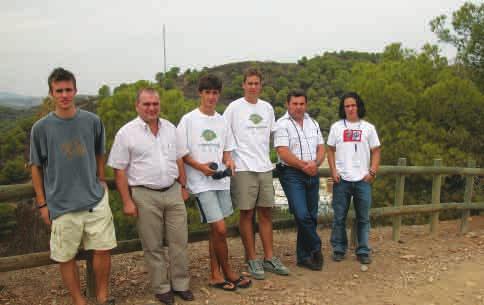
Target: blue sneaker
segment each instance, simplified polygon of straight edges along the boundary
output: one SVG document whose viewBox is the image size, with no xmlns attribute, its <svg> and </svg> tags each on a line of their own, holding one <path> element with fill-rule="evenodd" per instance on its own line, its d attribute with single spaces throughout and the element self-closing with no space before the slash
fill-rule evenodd
<svg viewBox="0 0 484 305">
<path fill-rule="evenodd" d="M 254 260 L 248 260 L 248 271 L 251 275 L 254 278 L 258 280 L 263 280 L 265 277 L 264 269 L 261 261 L 256 259 Z"/>
</svg>

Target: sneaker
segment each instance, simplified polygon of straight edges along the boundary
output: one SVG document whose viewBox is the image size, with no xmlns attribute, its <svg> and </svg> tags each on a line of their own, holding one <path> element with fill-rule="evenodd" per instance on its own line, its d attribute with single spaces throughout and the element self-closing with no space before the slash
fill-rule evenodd
<svg viewBox="0 0 484 305">
<path fill-rule="evenodd" d="M 263 265 L 261 261 L 256 259 L 252 260 L 248 260 L 248 271 L 251 275 L 254 278 L 258 280 L 263 280 L 265 277 Z"/>
<path fill-rule="evenodd" d="M 334 252 L 332 257 L 333 261 L 338 262 L 342 261 L 343 259 L 344 261 L 345 255 L 345 254 L 341 252 Z"/>
<path fill-rule="evenodd" d="M 282 275 L 289 275 L 289 271 L 287 267 L 284 266 L 280 260 L 276 257 L 273 257 L 269 260 L 264 259 L 263 266 L 264 269 L 270 272 L 277 273 L 275 274 Z"/>
<path fill-rule="evenodd" d="M 369 255 L 367 254 L 360 254 L 362 255 L 357 255 L 357 260 L 362 264 L 371 264 L 371 259 Z"/>
</svg>

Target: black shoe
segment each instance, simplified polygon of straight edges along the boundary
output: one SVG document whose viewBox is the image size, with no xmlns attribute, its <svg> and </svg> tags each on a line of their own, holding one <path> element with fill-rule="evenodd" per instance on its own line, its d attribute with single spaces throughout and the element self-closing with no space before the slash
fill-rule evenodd
<svg viewBox="0 0 484 305">
<path fill-rule="evenodd" d="M 341 252 L 334 252 L 332 257 L 333 261 L 338 262 L 342 261 L 343 259 L 344 261 L 345 255 L 345 254 Z"/>
<path fill-rule="evenodd" d="M 312 253 L 312 256 L 314 263 L 320 267 L 321 270 L 324 264 L 324 258 L 321 251 L 319 250 Z"/>
<path fill-rule="evenodd" d="M 314 262 L 312 258 L 308 258 L 302 261 L 297 263 L 298 266 L 306 268 L 311 270 L 316 271 L 322 270 L 322 265 L 319 265 L 315 262 Z"/>
<path fill-rule="evenodd" d="M 174 294 L 179 296 L 182 299 L 186 301 L 192 301 L 194 300 L 194 296 L 191 290 L 179 291 L 174 290 L 173 292 Z"/>
<path fill-rule="evenodd" d="M 357 255 L 357 260 L 362 264 L 371 264 L 371 259 L 369 255 L 367 254 L 360 254 L 362 255 Z"/>
<path fill-rule="evenodd" d="M 108 298 L 107 300 L 102 303 L 101 304 L 98 300 L 96 303 L 98 305 L 115 305 L 115 299 L 113 298 Z"/>
<path fill-rule="evenodd" d="M 156 299 L 162 303 L 166 305 L 173 305 L 174 303 L 174 297 L 172 291 L 168 291 L 168 292 L 161 294 L 155 294 Z"/>
</svg>

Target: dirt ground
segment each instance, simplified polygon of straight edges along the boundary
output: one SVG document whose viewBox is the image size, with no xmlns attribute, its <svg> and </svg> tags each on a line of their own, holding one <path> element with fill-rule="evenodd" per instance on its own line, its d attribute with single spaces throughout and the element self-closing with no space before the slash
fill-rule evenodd
<svg viewBox="0 0 484 305">
<path fill-rule="evenodd" d="M 254 281 L 252 288 L 230 292 L 225 292 L 207 287 L 208 262 L 206 241 L 189 245 L 191 264 L 192 286 L 196 299 L 192 302 L 183 302 L 177 298 L 177 304 L 272 304 L 363 305 L 428 305 L 461 304 L 465 305 L 484 304 L 484 217 L 478 216 L 470 220 L 470 232 L 464 235 L 458 235 L 459 225 L 457 221 L 441 222 L 438 236 L 429 236 L 429 226 L 403 226 L 400 243 L 391 241 L 391 227 L 373 228 L 371 234 L 371 243 L 374 251 L 372 264 L 366 272 L 361 271 L 354 255 L 348 255 L 345 261 L 337 263 L 330 260 L 329 229 L 319 230 L 323 241 L 325 260 L 323 271 L 310 271 L 295 266 L 295 235 L 293 230 L 277 231 L 274 235 L 275 252 L 291 270 L 291 275 L 286 277 L 269 274 L 264 281 Z M 47 266 L 0 274 L 0 305 L 54 305 L 71 304 L 67 291 L 63 288 L 57 266 Z M 151 294 L 141 252 L 113 256 L 112 294 L 120 305 L 150 305 L 159 304 Z M 237 237 L 229 240 L 230 257 L 238 270 L 244 271 L 242 244 Z M 81 275 L 85 267 L 81 264 Z"/>
</svg>

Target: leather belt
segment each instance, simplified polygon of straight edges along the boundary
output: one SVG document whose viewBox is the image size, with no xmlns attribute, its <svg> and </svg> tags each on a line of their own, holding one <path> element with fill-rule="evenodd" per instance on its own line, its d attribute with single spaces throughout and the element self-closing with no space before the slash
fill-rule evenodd
<svg viewBox="0 0 484 305">
<path fill-rule="evenodd" d="M 175 183 L 175 181 L 173 184 L 167 187 L 159 189 L 156 189 L 142 185 L 137 186 L 137 187 L 141 187 L 152 191 L 163 192 L 164 192 L 170 189 Z"/>
</svg>

